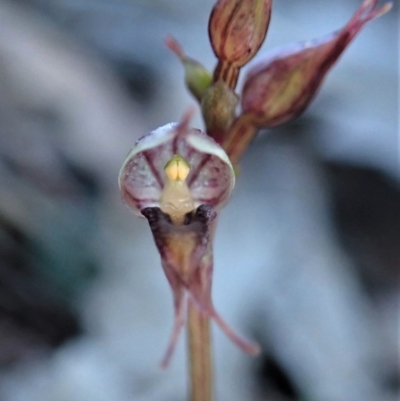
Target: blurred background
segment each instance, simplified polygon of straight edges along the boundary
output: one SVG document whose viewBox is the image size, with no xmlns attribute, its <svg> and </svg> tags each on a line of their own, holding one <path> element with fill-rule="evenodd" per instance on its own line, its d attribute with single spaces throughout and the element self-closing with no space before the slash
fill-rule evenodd
<svg viewBox="0 0 400 401">
<path fill-rule="evenodd" d="M 214 1 L 176 0 L 52 0 L 0 1 L 0 401 L 185 401 L 187 382 L 185 346 L 183 337 L 168 371 L 157 368 L 172 326 L 172 298 L 146 221 L 134 217 L 121 203 L 117 183 L 118 171 L 134 142 L 145 133 L 180 117 L 195 102 L 184 90 L 182 65 L 164 46 L 165 35 L 171 34 L 179 40 L 188 54 L 212 69 L 216 63 L 207 38 L 207 20 Z M 399 395 L 399 337 L 400 209 L 398 121 L 398 5 L 396 1 L 392 12 L 367 25 L 342 56 L 309 110 L 292 124 L 259 135 L 245 154 L 235 194 L 221 216 L 216 243 L 216 264 L 213 293 L 216 308 L 238 330 L 262 344 L 263 356 L 253 359 L 243 354 L 213 327 L 217 401 L 395 401 Z M 270 49 L 290 42 L 316 38 L 344 26 L 362 0 L 275 1 L 268 37 L 253 63 Z M 201 128 L 199 112 L 193 124 Z"/>
</svg>

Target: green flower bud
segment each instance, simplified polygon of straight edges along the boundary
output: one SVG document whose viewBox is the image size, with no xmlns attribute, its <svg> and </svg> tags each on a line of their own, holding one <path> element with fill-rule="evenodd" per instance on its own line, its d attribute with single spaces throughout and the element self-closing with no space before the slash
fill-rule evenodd
<svg viewBox="0 0 400 401">
<path fill-rule="evenodd" d="M 212 82 L 212 76 L 210 72 L 198 62 L 195 60 L 186 56 L 183 51 L 181 47 L 177 41 L 170 36 L 166 41 L 167 47 L 177 55 L 181 61 L 184 67 L 185 73 L 185 83 L 189 90 L 196 99 L 200 102 L 205 91 L 211 86 Z"/>
<path fill-rule="evenodd" d="M 202 113 L 207 129 L 207 134 L 214 138 L 216 141 L 220 143 L 225 133 L 232 123 L 235 117 L 236 110 L 239 100 L 236 94 L 221 80 L 216 83 L 205 92 L 201 104 Z"/>
</svg>

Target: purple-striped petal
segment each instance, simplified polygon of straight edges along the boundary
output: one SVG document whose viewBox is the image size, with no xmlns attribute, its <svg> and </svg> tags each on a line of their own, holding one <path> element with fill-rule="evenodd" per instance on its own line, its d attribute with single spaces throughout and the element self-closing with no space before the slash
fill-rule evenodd
<svg viewBox="0 0 400 401">
<path fill-rule="evenodd" d="M 222 148 L 211 138 L 199 130 L 176 123 L 170 123 L 140 138 L 129 154 L 121 169 L 119 177 L 119 184 L 123 200 L 136 214 L 140 216 L 140 210 L 149 207 L 160 207 L 160 200 L 164 186 L 166 182 L 166 177 L 164 169 L 167 162 L 175 155 L 181 155 L 190 165 L 190 172 L 186 180 L 195 208 L 202 204 L 207 204 L 218 210 L 228 201 L 235 183 L 235 177 L 233 169 L 228 157 Z"/>
</svg>

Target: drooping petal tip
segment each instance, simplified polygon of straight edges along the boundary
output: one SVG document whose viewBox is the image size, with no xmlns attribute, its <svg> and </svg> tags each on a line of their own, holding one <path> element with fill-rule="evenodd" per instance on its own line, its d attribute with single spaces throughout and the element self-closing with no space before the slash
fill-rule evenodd
<svg viewBox="0 0 400 401">
<path fill-rule="evenodd" d="M 175 225 L 170 216 L 157 207 L 149 207 L 140 211 L 147 219 L 160 255 L 164 272 L 170 285 L 173 294 L 175 315 L 173 327 L 166 351 L 161 363 L 161 368 L 166 368 L 170 361 L 177 343 L 182 328 L 185 323 L 188 299 L 191 287 L 199 276 L 200 262 L 208 248 L 210 239 L 209 231 L 211 223 L 216 218 L 216 213 L 210 205 L 201 205 L 195 210 L 186 214 L 183 225 Z M 199 287 L 204 288 L 204 284 L 199 282 Z"/>
</svg>

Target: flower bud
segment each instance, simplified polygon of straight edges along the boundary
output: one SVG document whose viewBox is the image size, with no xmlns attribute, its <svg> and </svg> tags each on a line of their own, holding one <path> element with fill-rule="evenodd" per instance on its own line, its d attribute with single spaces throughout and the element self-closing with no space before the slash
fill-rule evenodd
<svg viewBox="0 0 400 401">
<path fill-rule="evenodd" d="M 227 83 L 229 87 L 234 88 L 238 77 L 239 68 L 246 64 L 255 55 L 265 39 L 269 23 L 271 11 L 271 0 L 219 0 L 215 5 L 211 13 L 209 23 L 209 35 L 212 47 L 216 56 L 219 60 L 219 63 L 214 74 L 214 81 L 222 79 Z"/>
<path fill-rule="evenodd" d="M 353 38 L 367 22 L 382 15 L 392 7 L 390 3 L 377 10 L 377 0 L 366 0 L 344 28 L 321 39 L 294 45 L 279 50 L 270 55 L 262 62 L 251 69 L 246 77 L 241 100 L 243 113 L 251 115 L 253 121 L 257 126 L 272 127 L 288 121 L 296 117 L 305 110 L 315 95 L 327 73 Z"/>
<path fill-rule="evenodd" d="M 219 142 L 232 123 L 235 117 L 237 107 L 239 100 L 236 94 L 221 80 L 205 91 L 202 99 L 201 106 L 203 116 L 207 130 L 207 134 L 214 138 L 218 142 Z"/>
<path fill-rule="evenodd" d="M 181 47 L 177 41 L 170 36 L 166 41 L 167 47 L 176 54 L 181 61 L 184 67 L 185 73 L 185 83 L 189 90 L 196 99 L 200 102 L 204 93 L 206 89 L 210 87 L 212 83 L 212 76 L 210 72 L 203 67 L 200 63 L 193 59 L 186 56 L 183 51 Z"/>
<path fill-rule="evenodd" d="M 257 52 L 265 38 L 270 18 L 271 10 L 271 0 L 219 0 L 212 10 L 209 22 L 209 35 L 213 49 L 219 60 L 226 61 L 239 67 L 247 63 Z"/>
<path fill-rule="evenodd" d="M 181 216 L 203 204 L 211 205 L 217 212 L 228 200 L 235 184 L 235 174 L 228 157 L 222 148 L 211 138 L 197 129 L 189 128 L 185 122 L 168 124 L 146 135 L 139 140 L 129 154 L 120 171 L 119 178 L 119 184 L 123 201 L 139 216 L 142 209 L 149 207 L 159 207 L 166 213 L 172 208 L 181 210 Z M 175 173 L 177 180 L 171 179 Z"/>
</svg>

